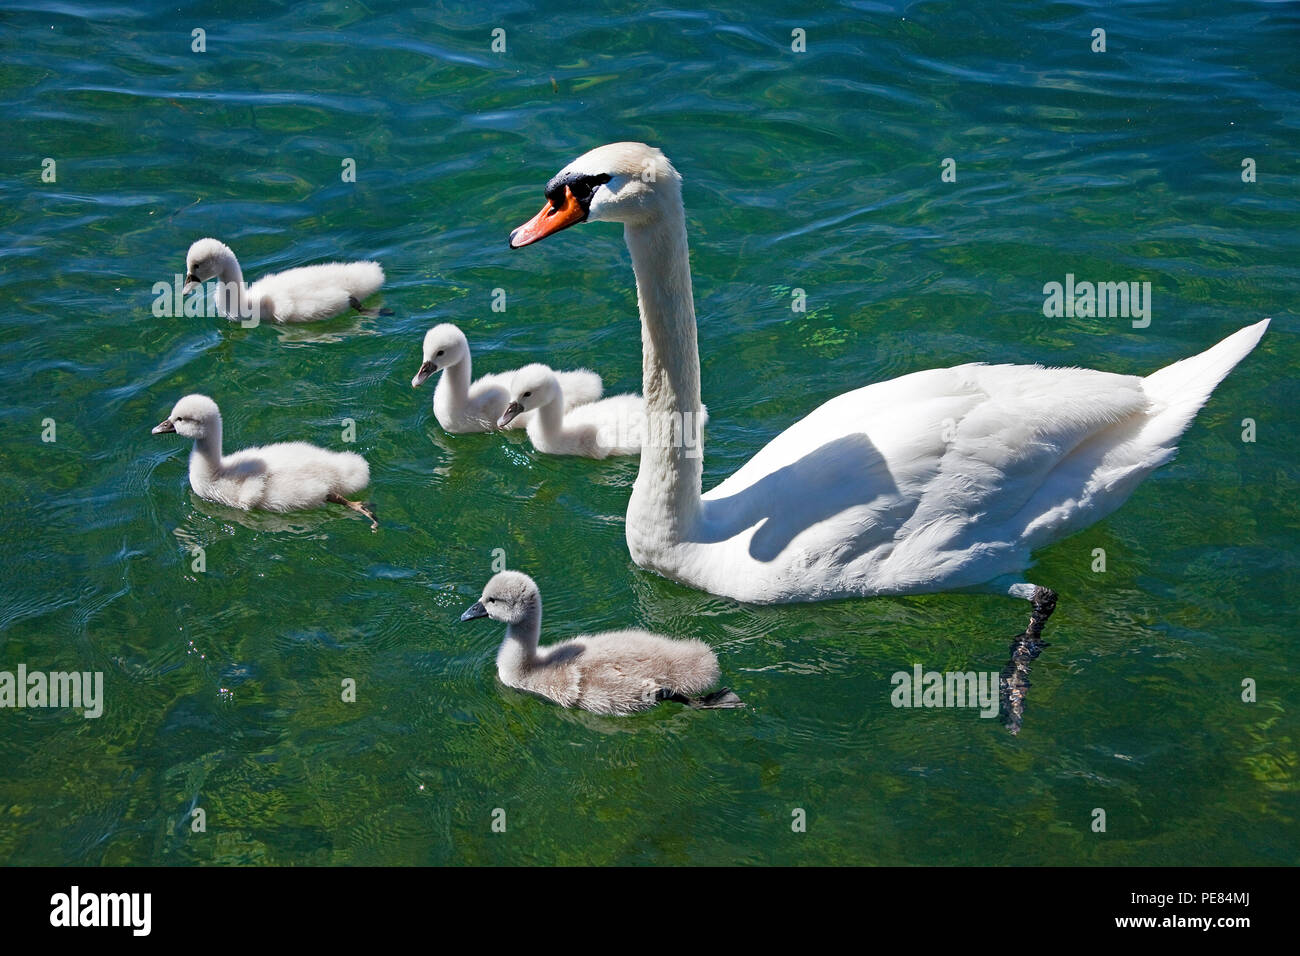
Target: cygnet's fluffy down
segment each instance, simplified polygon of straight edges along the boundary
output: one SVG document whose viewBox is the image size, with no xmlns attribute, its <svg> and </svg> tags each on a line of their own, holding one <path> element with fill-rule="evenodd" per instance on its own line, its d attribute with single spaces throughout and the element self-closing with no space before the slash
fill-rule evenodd
<svg viewBox="0 0 1300 956">
<path fill-rule="evenodd" d="M 519 369 L 510 382 L 510 401 L 500 421 L 502 427 L 512 424 L 521 414 L 535 414 L 526 430 L 534 447 L 544 454 L 568 455 L 599 459 L 614 456 L 638 455 L 647 439 L 646 403 L 640 395 L 631 394 L 614 396 L 569 410 L 565 409 L 565 393 L 559 377 L 544 364 L 532 364 Z M 669 423 L 664 440 L 692 448 L 699 449 L 699 432 L 707 421 L 707 408 L 702 407 L 697 423 L 685 417 Z"/>
<path fill-rule="evenodd" d="M 576 637 L 539 648 L 542 607 L 539 589 L 531 577 L 518 572 L 502 571 L 487 583 L 479 600 L 460 617 L 464 621 L 486 616 L 507 625 L 507 633 L 497 655 L 498 675 L 505 685 L 538 695 L 566 707 L 574 707 L 605 715 L 625 715 L 651 708 L 663 700 L 675 700 L 696 708 L 732 708 L 744 706 L 738 697 L 726 688 L 703 697 L 696 697 L 718 681 L 720 672 L 716 655 L 705 643 L 694 639 L 673 639 L 641 630 L 625 630 Z"/>
<path fill-rule="evenodd" d="M 369 485 L 369 465 L 361 455 L 351 452 L 334 452 L 303 442 L 291 442 L 244 449 L 227 456 L 222 453 L 222 421 L 218 405 L 208 396 L 191 394 L 177 402 L 168 418 L 152 429 L 154 434 L 175 433 L 194 440 L 189 466 L 190 485 L 198 496 L 236 508 L 286 512 L 316 508 L 327 502 L 343 504 L 371 519 L 373 529 L 378 523 L 367 505 L 347 499 Z"/>
<path fill-rule="evenodd" d="M 383 285 L 385 275 L 379 263 L 372 261 L 338 262 L 300 267 L 265 276 L 250 285 L 245 285 L 241 268 L 233 252 L 227 245 L 213 238 L 203 238 L 192 244 L 186 256 L 186 295 L 213 277 L 221 281 L 215 297 L 217 312 L 230 319 L 296 323 L 309 322 L 336 316 L 352 308 L 366 315 L 380 315 L 379 310 L 363 308 L 361 303 Z"/>
<path fill-rule="evenodd" d="M 509 384 L 516 371 L 488 374 L 471 383 L 472 366 L 469 345 L 464 333 L 454 324 L 441 324 L 430 329 L 424 339 L 422 364 L 412 380 L 412 387 L 418 387 L 434 374 L 442 372 L 433 397 L 434 414 L 441 426 L 450 433 L 491 432 L 499 427 L 518 428 L 526 427 L 532 416 L 525 413 L 500 426 L 498 422 L 509 403 Z M 598 373 L 585 369 L 556 373 L 565 390 L 565 406 L 570 409 L 599 399 L 603 391 L 603 383 Z"/>
</svg>

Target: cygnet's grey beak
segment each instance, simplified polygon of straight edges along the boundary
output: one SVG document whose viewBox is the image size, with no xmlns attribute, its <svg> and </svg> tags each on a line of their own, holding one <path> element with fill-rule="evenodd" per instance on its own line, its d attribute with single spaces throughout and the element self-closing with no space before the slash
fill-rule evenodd
<svg viewBox="0 0 1300 956">
<path fill-rule="evenodd" d="M 200 279 L 192 273 L 187 273 L 185 277 L 185 283 L 182 290 L 182 295 L 187 295 L 201 287 L 202 283 Z"/>
<path fill-rule="evenodd" d="M 508 405 L 496 424 L 503 429 L 520 414 L 525 410 L 521 403 L 512 401 Z"/>
<path fill-rule="evenodd" d="M 459 620 L 463 622 L 487 616 L 487 612 L 482 600 L 476 602 L 461 615 Z"/>
<path fill-rule="evenodd" d="M 426 361 L 421 366 L 411 382 L 412 387 L 416 388 L 423 384 L 430 376 L 438 371 L 437 364 L 431 361 Z"/>
<path fill-rule="evenodd" d="M 175 433 L 175 427 L 171 419 L 166 419 L 152 429 L 151 433 L 156 434 Z"/>
</svg>

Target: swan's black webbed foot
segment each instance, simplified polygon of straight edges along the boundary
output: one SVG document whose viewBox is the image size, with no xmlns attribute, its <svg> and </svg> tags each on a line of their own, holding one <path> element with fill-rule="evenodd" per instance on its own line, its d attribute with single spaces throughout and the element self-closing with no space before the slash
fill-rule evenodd
<svg viewBox="0 0 1300 956">
<path fill-rule="evenodd" d="M 1024 632 L 1014 638 L 1010 650 L 1010 660 L 1001 673 L 1000 686 L 1001 717 L 1004 725 L 1013 735 L 1019 733 L 1022 725 L 1026 694 L 1030 686 L 1029 665 L 1048 644 L 1040 639 L 1044 625 L 1055 609 L 1058 598 L 1056 592 L 1048 588 L 1038 586 L 1033 589 L 1030 599 L 1033 608 L 1028 626 Z"/>
<path fill-rule="evenodd" d="M 330 492 L 325 500 L 332 503 L 341 504 L 371 520 L 371 530 L 376 531 L 378 527 L 378 522 L 373 510 L 373 503 L 354 502 L 340 495 Z"/>
<path fill-rule="evenodd" d="M 700 709 L 732 709 L 746 707 L 745 703 L 729 688 L 723 688 L 717 691 L 699 698 L 692 699 L 691 706 Z"/>
<path fill-rule="evenodd" d="M 369 308 L 363 307 L 360 301 L 355 297 L 349 297 L 349 302 L 352 308 L 359 313 L 368 317 L 386 316 L 390 316 L 394 314 L 392 309 L 384 308 Z"/>
<path fill-rule="evenodd" d="M 671 701 L 683 704 L 694 709 L 728 709 L 741 708 L 745 706 L 744 702 L 733 692 L 728 688 L 723 688 L 715 692 L 699 697 L 692 697 L 667 689 L 660 689 L 656 696 L 656 701 Z"/>
</svg>

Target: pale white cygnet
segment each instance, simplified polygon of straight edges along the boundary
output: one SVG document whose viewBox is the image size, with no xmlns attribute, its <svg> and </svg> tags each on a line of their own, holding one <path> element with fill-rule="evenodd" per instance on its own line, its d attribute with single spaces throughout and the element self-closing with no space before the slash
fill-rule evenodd
<svg viewBox="0 0 1300 956">
<path fill-rule="evenodd" d="M 346 498 L 369 485 L 369 465 L 361 455 L 351 452 L 333 452 L 301 441 L 244 449 L 227 456 L 222 453 L 222 418 L 217 404 L 206 395 L 190 394 L 177 402 L 168 418 L 152 429 L 153 434 L 174 433 L 194 440 L 189 466 L 190 486 L 200 497 L 243 510 L 260 509 L 279 513 L 315 508 L 327 502 L 342 504 L 370 518 L 373 530 L 378 524 L 369 505 Z"/>
<path fill-rule="evenodd" d="M 594 459 L 639 454 L 647 433 L 646 402 L 637 394 L 617 395 L 571 409 L 565 407 L 565 392 L 557 375 L 545 365 L 534 364 L 518 369 L 511 381 L 509 403 L 499 422 L 503 428 L 527 412 L 536 415 L 526 427 L 530 440 L 538 451 L 547 454 L 580 456 Z M 672 431 L 673 439 L 689 450 L 699 450 L 699 431 L 707 421 L 707 408 L 702 407 L 697 421 L 685 416 Z"/>
<path fill-rule="evenodd" d="M 471 360 L 469 344 L 463 332 L 454 324 L 441 324 L 430 329 L 424 339 L 422 364 L 412 380 L 412 387 L 420 387 L 433 373 L 443 372 L 433 395 L 434 414 L 441 426 L 450 433 L 495 431 L 509 401 L 509 385 L 515 371 L 488 374 L 471 383 Z M 603 392 L 603 385 L 599 374 L 586 369 L 556 373 L 564 385 L 566 406 L 570 408 L 598 400 Z M 520 416 L 500 427 L 525 428 L 532 415 Z"/>
<path fill-rule="evenodd" d="M 380 264 L 373 261 L 338 262 L 300 267 L 265 276 L 250 285 L 245 285 L 241 268 L 232 250 L 225 244 L 213 238 L 205 238 L 194 242 L 187 253 L 184 295 L 199 288 L 209 279 L 220 279 L 215 298 L 216 310 L 224 317 L 236 320 L 256 319 L 281 323 L 302 323 L 333 317 L 352 308 L 365 315 L 391 314 L 390 310 L 367 309 L 360 304 L 381 287 L 385 277 Z"/>
</svg>

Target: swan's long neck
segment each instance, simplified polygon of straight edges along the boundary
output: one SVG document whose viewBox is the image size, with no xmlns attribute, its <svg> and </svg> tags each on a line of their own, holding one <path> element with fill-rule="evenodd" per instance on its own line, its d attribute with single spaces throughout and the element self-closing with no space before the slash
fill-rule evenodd
<svg viewBox="0 0 1300 956">
<path fill-rule="evenodd" d="M 526 673 L 534 666 L 540 634 L 541 618 L 541 602 L 539 594 L 528 612 L 519 622 L 508 625 L 505 639 L 498 652 L 497 663 L 499 674 L 506 683 L 510 683 L 512 677 L 517 677 Z"/>
<path fill-rule="evenodd" d="M 220 473 L 222 465 L 222 425 L 219 418 L 216 422 L 209 423 L 202 438 L 196 439 L 190 458 L 189 469 L 192 486 L 197 480 L 211 480 Z"/>
<path fill-rule="evenodd" d="M 540 435 L 548 445 L 553 446 L 561 441 L 563 434 L 564 409 L 562 397 L 537 407 L 535 415 Z"/>
<path fill-rule="evenodd" d="M 248 310 L 247 290 L 239 263 L 235 256 L 221 257 L 218 278 L 220 284 L 216 292 L 216 308 L 223 317 L 240 319 L 250 314 Z"/>
<path fill-rule="evenodd" d="M 471 376 L 471 359 L 467 355 L 464 360 L 446 367 L 443 371 L 435 389 L 435 401 L 439 401 L 454 415 L 461 415 L 467 406 Z"/>
<path fill-rule="evenodd" d="M 701 509 L 702 457 L 699 441 L 701 401 L 699 355 L 684 213 L 680 201 L 668 205 L 668 212 L 646 224 L 626 225 L 625 236 L 635 273 L 643 342 L 643 386 L 647 415 L 647 432 L 627 516 L 627 540 L 633 556 L 651 558 L 655 550 L 683 541 Z"/>
</svg>

